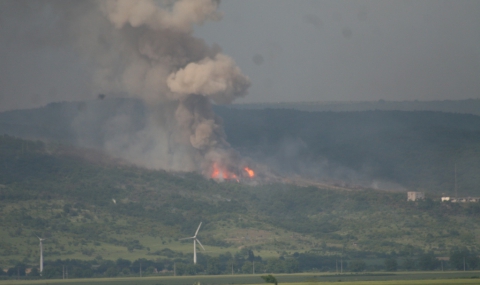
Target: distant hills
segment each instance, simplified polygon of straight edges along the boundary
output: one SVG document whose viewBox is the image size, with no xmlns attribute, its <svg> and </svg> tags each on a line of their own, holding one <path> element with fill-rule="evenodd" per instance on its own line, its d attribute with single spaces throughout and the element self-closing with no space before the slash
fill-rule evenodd
<svg viewBox="0 0 480 285">
<path fill-rule="evenodd" d="M 268 108 L 277 109 L 292 109 L 304 111 L 331 111 L 335 112 L 358 111 L 366 111 L 379 110 L 390 111 L 394 110 L 399 111 L 433 111 L 457 113 L 480 115 L 480 99 L 468 99 L 464 100 L 448 100 L 426 101 L 389 101 L 385 100 L 371 101 L 361 101 L 339 102 L 334 101 L 320 102 L 290 102 L 266 103 L 234 104 L 231 108 L 246 109 L 264 109 Z"/>
<path fill-rule="evenodd" d="M 143 127 L 145 116 L 145 108 L 141 101 L 137 100 L 120 98 L 80 102 L 61 102 L 51 103 L 41 108 L 8 111 L 0 113 L 0 134 L 8 134 L 23 138 L 38 139 L 84 146 L 100 148 L 104 142 L 105 124 L 117 115 L 125 114 L 129 119 L 132 129 L 139 129 Z"/>
<path fill-rule="evenodd" d="M 309 104 L 245 105 L 215 106 L 215 111 L 223 120 L 229 143 L 242 154 L 254 158 L 259 163 L 264 164 L 278 174 L 295 181 L 305 179 L 349 188 L 373 188 L 389 190 L 416 190 L 448 195 L 454 195 L 454 168 L 457 167 L 457 186 L 459 195 L 480 195 L 480 135 L 480 117 L 467 112 L 470 107 L 475 107 L 479 100 L 411 102 L 377 102 Z M 106 99 L 86 102 L 53 103 L 41 108 L 29 110 L 19 110 L 0 113 L 0 133 L 26 138 L 60 142 L 72 145 L 101 149 L 105 142 L 105 129 L 111 127 L 110 120 L 118 115 L 128 119 L 128 127 L 121 132 L 131 132 L 143 128 L 146 118 L 146 109 L 141 102 L 130 99 Z M 430 111 L 411 111 L 416 107 L 428 109 L 458 110 L 460 113 Z M 380 110 L 359 111 L 368 108 L 379 109 L 401 107 L 410 111 Z"/>
<path fill-rule="evenodd" d="M 347 112 L 308 112 L 286 109 L 241 110 L 237 109 L 220 108 L 216 111 L 224 120 L 229 142 L 236 148 L 251 156 L 268 163 L 273 169 L 285 174 L 293 174 L 338 183 L 385 189 L 404 189 L 425 191 L 454 196 L 454 169 L 457 164 L 457 186 L 461 195 L 479 195 L 480 171 L 480 117 L 474 115 L 424 111 L 369 111 Z"/>
</svg>

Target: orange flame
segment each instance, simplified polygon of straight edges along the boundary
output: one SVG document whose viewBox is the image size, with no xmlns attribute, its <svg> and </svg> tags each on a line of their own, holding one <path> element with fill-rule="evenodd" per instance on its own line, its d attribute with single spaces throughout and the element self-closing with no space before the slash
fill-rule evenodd
<svg viewBox="0 0 480 285">
<path fill-rule="evenodd" d="M 253 178 L 255 176 L 255 172 L 251 169 L 247 167 L 244 168 L 244 169 L 247 173 L 250 178 Z"/>
<path fill-rule="evenodd" d="M 234 173 L 229 170 L 225 167 L 216 162 L 214 162 L 212 166 L 210 178 L 217 180 L 235 180 L 239 181 L 239 177 Z M 246 173 L 245 177 L 251 178 L 255 177 L 255 172 L 251 169 L 248 167 L 244 167 L 243 169 Z"/>
<path fill-rule="evenodd" d="M 217 179 L 229 180 L 233 179 L 238 180 L 238 176 L 233 173 L 222 167 L 221 167 L 216 163 L 214 163 L 212 167 L 213 168 L 211 176 L 212 179 Z"/>
</svg>

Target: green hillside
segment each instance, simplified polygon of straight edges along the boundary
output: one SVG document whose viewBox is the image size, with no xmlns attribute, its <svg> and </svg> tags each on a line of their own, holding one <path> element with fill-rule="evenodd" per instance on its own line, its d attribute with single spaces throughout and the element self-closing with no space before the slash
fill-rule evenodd
<svg viewBox="0 0 480 285">
<path fill-rule="evenodd" d="M 443 265 L 453 269 L 463 266 L 463 257 L 467 256 L 467 267 L 473 269 L 480 265 L 476 256 L 480 231 L 480 203 L 463 204 L 441 203 L 436 196 L 429 196 L 427 200 L 418 202 L 407 202 L 405 193 L 368 190 L 357 191 L 325 189 L 284 184 L 267 184 L 251 186 L 234 182 L 217 183 L 192 173 L 169 173 L 138 168 L 91 150 L 24 140 L 8 136 L 0 136 L 0 266 L 15 276 L 18 268 L 35 267 L 39 259 L 37 235 L 45 237 L 45 277 L 61 277 L 63 266 L 68 266 L 71 277 L 112 276 L 138 274 L 141 263 L 145 274 L 156 274 L 155 269 L 163 274 L 172 274 L 174 262 L 178 274 L 215 274 L 231 272 L 232 265 L 235 272 L 251 272 L 254 260 L 257 272 L 334 271 L 340 259 L 346 270 L 357 271 L 387 269 L 385 260 L 395 261 L 395 269 L 439 269 L 441 264 L 435 257 L 450 256 L 452 261 Z M 198 236 L 208 251 L 199 255 L 199 262 L 195 267 L 192 263 L 192 243 L 177 240 L 192 235 L 201 220 L 204 224 Z"/>
<path fill-rule="evenodd" d="M 459 196 L 480 196 L 480 116 L 466 114 L 423 111 L 386 111 L 310 112 L 287 109 L 238 109 L 234 107 L 215 106 L 215 111 L 223 120 L 228 142 L 245 156 L 250 157 L 281 175 L 289 177 L 298 176 L 332 185 L 389 190 L 418 190 L 436 194 L 455 195 L 454 176 L 455 164 L 457 169 L 457 187 Z M 85 102 L 53 103 L 41 108 L 29 110 L 19 110 L 0 113 L 0 133 L 31 139 L 39 139 L 85 147 L 102 149 L 109 139 L 108 134 L 117 133 L 130 137 L 143 128 L 146 120 L 146 108 L 141 102 L 129 99 L 107 99 Z M 441 102 L 449 106 L 467 105 L 468 101 Z M 121 126 L 115 123 L 119 115 L 122 122 Z M 112 129 L 114 125 L 121 129 Z M 475 105 L 477 100 L 470 105 Z"/>
<path fill-rule="evenodd" d="M 363 112 L 306 112 L 286 109 L 240 110 L 219 107 L 216 112 L 224 119 L 225 129 L 229 142 L 237 149 L 263 162 L 269 162 L 269 166 L 281 173 L 294 174 L 326 181 L 371 187 L 375 187 L 375 181 L 391 182 L 397 185 L 378 185 L 379 189 L 389 189 L 418 190 L 454 196 L 454 168 L 457 167 L 457 188 L 460 196 L 480 196 L 480 116 L 435 112 L 373 111 Z"/>
</svg>

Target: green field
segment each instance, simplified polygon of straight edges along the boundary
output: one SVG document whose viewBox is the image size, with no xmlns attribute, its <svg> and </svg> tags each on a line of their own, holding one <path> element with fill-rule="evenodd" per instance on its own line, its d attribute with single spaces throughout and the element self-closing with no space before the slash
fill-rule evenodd
<svg viewBox="0 0 480 285">
<path fill-rule="evenodd" d="M 362 284 L 389 284 L 394 285 L 427 284 L 431 285 L 452 284 L 480 284 L 480 271 L 471 271 L 467 272 L 420 272 L 384 273 L 344 274 L 340 275 L 334 274 L 276 274 L 274 275 L 280 284 L 331 284 L 336 283 L 361 285 Z M 242 275 L 195 276 L 129 278 L 94 278 L 90 279 L 48 280 L 35 280 L 31 281 L 23 280 L 18 280 L 0 281 L 0 285 L 7 284 L 29 285 L 30 284 L 51 284 L 60 285 L 65 284 L 84 285 L 88 284 L 103 285 L 129 284 L 150 285 L 170 284 L 174 285 L 193 284 L 265 284 L 261 278 L 262 274 L 249 275 L 246 274 Z"/>
</svg>

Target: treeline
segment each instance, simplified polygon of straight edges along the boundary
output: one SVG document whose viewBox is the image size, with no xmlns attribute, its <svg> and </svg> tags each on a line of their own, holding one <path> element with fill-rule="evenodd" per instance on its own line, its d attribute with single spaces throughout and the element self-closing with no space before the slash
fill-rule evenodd
<svg viewBox="0 0 480 285">
<path fill-rule="evenodd" d="M 424 252 L 414 256 L 400 256 L 392 255 L 385 257 L 379 264 L 378 259 L 354 259 L 344 256 L 324 256 L 313 253 L 295 253 L 290 256 L 281 256 L 277 258 L 263 259 L 259 256 L 255 256 L 252 250 L 244 248 L 239 252 L 222 254 L 215 257 L 199 253 L 197 257 L 197 264 L 191 263 L 191 255 L 186 256 L 168 249 L 164 250 L 178 257 L 172 258 L 158 258 L 154 260 L 142 258 L 132 261 L 120 258 L 115 261 L 102 259 L 101 255 L 92 260 L 82 260 L 72 259 L 49 261 L 45 261 L 43 273 L 41 275 L 37 267 L 20 263 L 6 270 L 0 270 L 0 279 L 16 279 L 20 277 L 30 279 L 92 278 L 107 277 L 159 276 L 204 275 L 270 273 L 331 272 L 342 273 L 346 272 L 401 271 L 475 270 L 480 269 L 480 259 L 477 252 L 465 248 L 452 251 L 448 259 L 437 258 L 432 252 Z"/>
</svg>

